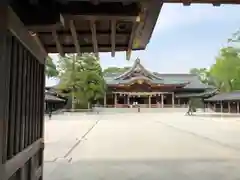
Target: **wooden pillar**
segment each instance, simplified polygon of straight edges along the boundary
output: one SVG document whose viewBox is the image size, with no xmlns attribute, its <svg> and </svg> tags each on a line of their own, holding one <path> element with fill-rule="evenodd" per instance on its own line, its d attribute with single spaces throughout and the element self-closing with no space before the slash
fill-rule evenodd
<svg viewBox="0 0 240 180">
<path fill-rule="evenodd" d="M 107 96 L 106 92 L 104 95 L 104 107 L 106 107 L 107 99 L 106 95 Z"/>
<path fill-rule="evenodd" d="M 221 108 L 221 114 L 223 111 L 223 104 L 221 100 L 220 104 Z"/>
<path fill-rule="evenodd" d="M 129 106 L 129 93 L 127 96 L 127 103 Z"/>
<path fill-rule="evenodd" d="M 239 102 L 237 102 L 237 113 L 239 113 Z"/>
<path fill-rule="evenodd" d="M 230 114 L 231 110 L 231 105 L 230 107 L 231 103 L 229 101 L 228 103 L 228 111 Z"/>
<path fill-rule="evenodd" d="M 162 109 L 164 106 L 164 96 L 165 95 L 161 94 L 161 105 Z"/>
<path fill-rule="evenodd" d="M 149 95 L 148 103 L 149 103 L 148 107 L 151 108 L 151 95 Z"/>
<path fill-rule="evenodd" d="M 216 113 L 216 101 L 214 104 L 214 110 Z"/>
<path fill-rule="evenodd" d="M 172 92 L 172 106 L 174 109 L 175 105 L 175 101 L 174 92 Z"/>
<path fill-rule="evenodd" d="M 117 94 L 114 94 L 114 106 L 116 109 L 117 103 Z"/>
</svg>

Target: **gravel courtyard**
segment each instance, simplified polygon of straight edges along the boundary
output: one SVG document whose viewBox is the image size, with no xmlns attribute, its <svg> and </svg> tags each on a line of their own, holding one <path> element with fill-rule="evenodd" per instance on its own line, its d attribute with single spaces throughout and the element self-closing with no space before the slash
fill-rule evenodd
<svg viewBox="0 0 240 180">
<path fill-rule="evenodd" d="M 142 113 L 90 114 L 78 113 L 59 115 L 55 115 L 52 120 L 46 120 L 45 127 L 45 141 L 46 145 L 45 152 L 44 180 L 78 180 L 82 179 L 87 180 L 204 180 L 240 180 L 240 116 L 230 116 L 222 117 L 215 115 L 210 116 L 201 114 L 191 117 L 179 112 L 174 113 Z"/>
</svg>

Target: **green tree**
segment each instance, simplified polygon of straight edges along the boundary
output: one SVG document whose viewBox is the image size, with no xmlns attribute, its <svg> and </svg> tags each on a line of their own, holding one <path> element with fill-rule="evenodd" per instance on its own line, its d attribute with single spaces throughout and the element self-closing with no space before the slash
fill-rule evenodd
<svg viewBox="0 0 240 180">
<path fill-rule="evenodd" d="M 219 55 L 216 59 L 216 63 L 211 66 L 210 72 L 211 76 L 215 79 L 221 91 L 231 91 L 235 90 L 240 89 L 240 59 L 239 54 L 237 49 L 233 47 L 224 47 L 226 48 L 222 48 Z"/>
<path fill-rule="evenodd" d="M 99 60 L 94 54 L 90 53 L 84 53 L 80 56 L 73 54 L 68 54 L 64 57 L 60 57 L 58 63 L 60 71 L 60 82 L 58 88 L 70 91 L 72 95 L 72 99 L 75 98 L 77 103 L 85 104 L 90 103 L 90 104 L 94 103 L 102 98 L 104 94 L 105 90 L 105 83 L 103 77 L 102 70 L 100 65 Z M 73 108 L 75 108 L 75 101 L 73 100 Z"/>
<path fill-rule="evenodd" d="M 196 68 L 192 68 L 190 71 L 191 74 L 194 74 L 198 76 L 202 83 L 203 82 L 205 84 L 213 85 L 211 84 L 213 84 L 212 81 L 210 73 L 208 69 L 204 68 L 198 68 L 200 69 Z"/>
<path fill-rule="evenodd" d="M 130 69 L 132 67 L 125 67 L 121 68 L 117 67 L 110 67 L 106 68 L 103 72 L 104 75 L 108 74 L 117 73 L 123 73 Z"/>
<path fill-rule="evenodd" d="M 51 57 L 50 59 L 49 55 L 46 60 L 45 69 L 46 76 L 49 78 L 53 77 L 57 77 L 58 75 L 58 71 L 55 64 L 54 63 L 52 59 Z"/>
</svg>

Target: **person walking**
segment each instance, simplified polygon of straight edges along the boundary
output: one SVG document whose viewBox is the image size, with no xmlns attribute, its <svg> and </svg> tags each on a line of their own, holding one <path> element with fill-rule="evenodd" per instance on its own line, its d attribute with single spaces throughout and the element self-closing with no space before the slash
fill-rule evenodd
<svg viewBox="0 0 240 180">
<path fill-rule="evenodd" d="M 52 114 L 52 109 L 53 108 L 49 107 L 49 113 L 48 111 L 49 120 L 51 120 Z"/>
</svg>

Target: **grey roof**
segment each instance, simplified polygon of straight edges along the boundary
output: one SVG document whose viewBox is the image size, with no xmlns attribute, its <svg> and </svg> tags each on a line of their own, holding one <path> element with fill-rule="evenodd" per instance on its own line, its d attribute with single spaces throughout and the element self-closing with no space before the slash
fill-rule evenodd
<svg viewBox="0 0 240 180">
<path fill-rule="evenodd" d="M 108 73 L 104 78 L 107 84 L 111 85 L 128 83 L 134 79 L 126 79 L 122 78 L 125 77 L 131 73 L 135 68 L 141 68 L 145 73 L 150 75 L 152 78 L 153 79 L 148 79 L 152 82 L 150 83 L 163 84 L 186 84 L 186 86 L 184 86 L 184 89 L 215 89 L 214 87 L 204 84 L 200 81 L 197 75 L 191 74 L 162 74 L 155 72 L 151 72 L 147 70 L 141 65 L 140 60 L 136 60 L 132 68 L 124 73 Z"/>
<path fill-rule="evenodd" d="M 236 100 L 240 101 L 240 91 L 232 91 L 234 92 L 229 92 L 216 94 L 216 95 L 212 97 L 205 100 L 206 101 L 235 101 L 233 100 L 237 101 Z"/>
<path fill-rule="evenodd" d="M 213 89 L 211 90 L 207 90 L 203 92 L 199 93 L 187 93 L 175 94 L 175 97 L 180 98 L 186 98 L 193 97 L 204 98 L 208 98 L 215 95 L 215 94 L 219 92 L 218 91 L 217 89 Z"/>
<path fill-rule="evenodd" d="M 66 101 L 62 99 L 57 97 L 50 94 L 45 93 L 45 101 L 50 102 L 63 102 Z"/>
</svg>

